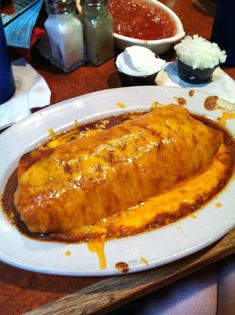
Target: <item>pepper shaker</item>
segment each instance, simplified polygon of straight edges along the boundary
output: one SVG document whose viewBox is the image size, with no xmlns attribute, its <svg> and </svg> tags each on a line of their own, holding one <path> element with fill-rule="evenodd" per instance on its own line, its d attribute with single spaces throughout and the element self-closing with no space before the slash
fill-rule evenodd
<svg viewBox="0 0 235 315">
<path fill-rule="evenodd" d="M 81 20 L 83 24 L 85 37 L 86 47 L 86 52 L 88 61 L 95 65 L 99 65 L 113 56 L 114 52 L 113 35 L 113 19 L 107 8 L 108 2 L 107 0 L 81 0 L 81 4 L 82 10 Z"/>
</svg>

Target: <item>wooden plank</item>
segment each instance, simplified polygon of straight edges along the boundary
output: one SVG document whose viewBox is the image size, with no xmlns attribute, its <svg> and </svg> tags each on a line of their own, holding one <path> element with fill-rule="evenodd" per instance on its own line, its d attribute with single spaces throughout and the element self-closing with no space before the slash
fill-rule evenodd
<svg viewBox="0 0 235 315">
<path fill-rule="evenodd" d="M 29 312 L 24 315 L 46 315 L 83 314 L 103 314 L 156 290 L 206 266 L 211 263 L 215 262 L 231 254 L 235 253 L 235 228 L 218 242 L 197 253 L 173 263 L 147 271 L 139 273 L 113 277 L 109 277 L 56 301 Z"/>
</svg>

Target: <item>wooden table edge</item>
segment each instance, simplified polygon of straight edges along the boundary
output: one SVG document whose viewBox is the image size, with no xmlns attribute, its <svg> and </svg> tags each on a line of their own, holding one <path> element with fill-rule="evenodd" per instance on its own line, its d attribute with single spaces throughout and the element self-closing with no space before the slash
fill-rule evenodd
<svg viewBox="0 0 235 315">
<path fill-rule="evenodd" d="M 125 304 L 152 292 L 194 272 L 208 265 L 235 253 L 235 228 L 217 242 L 210 246 L 196 253 L 175 262 L 143 272 L 120 276 L 108 277 L 82 289 L 72 294 L 66 296 L 56 301 L 40 307 L 34 310 L 25 313 L 25 315 L 44 315 L 85 314 L 102 314 L 115 309 Z"/>
</svg>

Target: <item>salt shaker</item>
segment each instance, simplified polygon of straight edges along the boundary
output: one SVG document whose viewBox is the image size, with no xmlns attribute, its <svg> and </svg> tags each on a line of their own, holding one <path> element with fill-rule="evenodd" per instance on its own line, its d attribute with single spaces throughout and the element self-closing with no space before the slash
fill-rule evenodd
<svg viewBox="0 0 235 315">
<path fill-rule="evenodd" d="M 212 32 L 211 39 L 212 42 L 216 42 L 220 48 L 225 50 L 227 54 L 227 58 L 225 64 L 229 66 L 235 66 L 235 35 L 234 37 L 235 31 L 235 0 L 218 0 L 216 10 Z"/>
<path fill-rule="evenodd" d="M 46 0 L 46 6 L 48 14 L 48 17 L 45 23 L 45 28 L 49 41 L 51 50 L 50 57 L 51 62 L 66 73 L 72 71 L 85 62 L 84 55 L 84 46 L 83 29 L 82 25 L 80 21 L 76 15 L 76 6 L 74 0 Z"/>
<path fill-rule="evenodd" d="M 0 15 L 0 104 L 2 104 L 12 97 L 15 91 L 15 84 L 12 72 L 11 65 L 8 53 L 5 35 L 1 17 L 1 13 Z"/>
<path fill-rule="evenodd" d="M 86 45 L 86 52 L 88 61 L 95 65 L 99 65 L 113 56 L 114 52 L 113 35 L 113 19 L 107 8 L 108 2 L 107 0 L 81 0 L 82 13 L 81 20 L 83 24 L 84 28 L 85 39 Z"/>
</svg>

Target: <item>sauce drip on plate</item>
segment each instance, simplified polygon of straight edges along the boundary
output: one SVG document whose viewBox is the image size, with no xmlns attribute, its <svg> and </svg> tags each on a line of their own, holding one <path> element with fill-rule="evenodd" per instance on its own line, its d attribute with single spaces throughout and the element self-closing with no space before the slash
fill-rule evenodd
<svg viewBox="0 0 235 315">
<path fill-rule="evenodd" d="M 102 237 L 101 239 L 93 240 L 89 241 L 87 245 L 89 250 L 93 253 L 96 253 L 98 257 L 100 266 L 100 269 L 106 269 L 107 263 L 106 264 L 106 259 L 104 249 L 105 241 Z"/>
<path fill-rule="evenodd" d="M 129 271 L 129 265 L 127 263 L 123 262 L 119 262 L 115 264 L 115 267 L 119 272 L 126 273 Z"/>
</svg>

